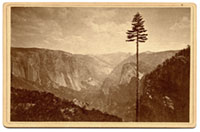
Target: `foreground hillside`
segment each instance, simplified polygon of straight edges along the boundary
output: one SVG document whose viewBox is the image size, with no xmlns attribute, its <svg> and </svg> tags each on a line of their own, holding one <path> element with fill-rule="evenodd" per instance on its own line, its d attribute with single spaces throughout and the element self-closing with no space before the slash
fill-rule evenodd
<svg viewBox="0 0 200 132">
<path fill-rule="evenodd" d="M 80 105 L 77 100 L 71 101 L 66 100 L 62 100 L 52 94 L 47 92 L 31 91 L 23 89 L 16 89 L 12 87 L 11 90 L 11 121 L 111 121 L 109 122 L 121 121 L 121 119 L 115 116 L 100 112 L 101 111 L 93 109 L 91 110 L 86 110 L 87 105 Z"/>
<path fill-rule="evenodd" d="M 143 89 L 143 95 L 141 96 L 140 117 L 140 121 L 165 121 L 174 122 L 172 121 L 180 122 L 184 122 L 189 121 L 189 93 L 190 65 L 190 47 L 186 48 L 188 49 L 184 49 L 179 52 L 174 56 L 172 58 L 168 59 L 161 65 L 157 66 L 157 68 L 147 75 L 142 79 L 142 84 L 140 89 Z"/>
</svg>

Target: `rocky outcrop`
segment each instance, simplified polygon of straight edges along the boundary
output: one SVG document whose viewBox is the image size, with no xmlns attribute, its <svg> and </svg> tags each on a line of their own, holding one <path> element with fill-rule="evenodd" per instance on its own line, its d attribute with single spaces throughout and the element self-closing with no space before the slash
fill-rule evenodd
<svg viewBox="0 0 200 132">
<path fill-rule="evenodd" d="M 126 63 L 128 64 L 124 64 L 122 68 L 120 80 L 119 85 L 125 85 L 129 84 L 132 78 L 137 76 L 136 73 L 136 65 L 133 63 Z M 139 79 L 141 79 L 143 75 L 143 74 L 139 72 Z"/>
</svg>

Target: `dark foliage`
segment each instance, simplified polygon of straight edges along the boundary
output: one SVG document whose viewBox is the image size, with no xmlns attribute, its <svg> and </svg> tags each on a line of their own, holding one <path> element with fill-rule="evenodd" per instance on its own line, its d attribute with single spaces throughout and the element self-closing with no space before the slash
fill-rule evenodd
<svg viewBox="0 0 200 132">
<path fill-rule="evenodd" d="M 35 91 L 31 91 L 24 89 L 17 89 L 12 87 L 11 90 L 11 121 L 109 121 L 107 122 L 121 121 L 121 119 L 115 116 L 110 115 L 106 113 L 102 113 L 101 111 L 93 109 L 91 110 L 86 110 L 86 109 L 76 105 L 72 102 L 67 100 L 63 100 L 57 97 L 50 93 L 44 92 Z"/>
<path fill-rule="evenodd" d="M 127 31 L 127 39 L 129 40 L 125 40 L 128 42 L 137 41 L 137 43 L 140 42 L 144 43 L 147 39 L 148 34 L 145 34 L 146 30 L 147 31 L 144 27 L 144 22 L 145 22 L 140 14 L 141 13 L 137 13 L 134 17 L 132 21 L 132 29 Z"/>
<path fill-rule="evenodd" d="M 142 79 L 143 81 L 143 85 L 142 83 L 141 89 L 143 89 L 143 95 L 141 96 L 140 115 L 140 121 L 165 121 L 174 122 L 172 121 L 181 122 L 188 122 L 189 120 L 189 93 L 190 65 L 190 48 L 188 45 L 188 48 L 184 49 L 177 53 L 176 54 L 176 55 L 171 58 L 166 60 L 162 65 L 157 66 L 157 68 L 149 74 L 148 74 Z"/>
</svg>

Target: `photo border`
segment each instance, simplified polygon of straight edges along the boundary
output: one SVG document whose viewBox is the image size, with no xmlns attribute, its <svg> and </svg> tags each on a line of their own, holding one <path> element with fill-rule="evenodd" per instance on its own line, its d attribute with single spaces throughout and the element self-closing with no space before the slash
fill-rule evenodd
<svg viewBox="0 0 200 132">
<path fill-rule="evenodd" d="M 80 2 L 72 3 L 74 2 L 51 2 L 47 3 L 41 2 L 7 2 L 9 3 L 4 3 L 3 8 L 3 125 L 6 127 L 43 127 L 54 128 L 58 127 L 79 128 L 157 128 L 194 128 L 196 125 L 196 61 L 196 47 L 197 39 L 196 32 L 197 27 L 196 19 L 197 21 L 196 10 L 196 5 L 193 3 L 152 3 L 144 2 L 140 3 L 120 2 L 116 3 L 110 2 Z M 11 36 L 11 7 L 113 7 L 122 8 L 126 7 L 141 8 L 183 8 L 187 7 L 191 9 L 191 25 L 190 30 L 191 28 L 190 34 L 191 38 L 190 43 L 191 48 L 190 65 L 190 105 L 189 122 L 130 122 L 20 122 L 10 121 L 10 86 L 11 82 L 10 78 L 11 78 L 10 58 Z"/>
</svg>

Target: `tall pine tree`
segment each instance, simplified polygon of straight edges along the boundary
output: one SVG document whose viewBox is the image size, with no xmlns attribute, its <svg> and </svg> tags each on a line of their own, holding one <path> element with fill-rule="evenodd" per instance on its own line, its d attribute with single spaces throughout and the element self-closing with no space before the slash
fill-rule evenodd
<svg viewBox="0 0 200 132">
<path fill-rule="evenodd" d="M 148 30 L 145 30 L 144 26 L 144 22 L 145 22 L 140 14 L 141 13 L 137 13 L 134 17 L 132 21 L 132 29 L 127 31 L 127 40 L 125 41 L 130 42 L 136 41 L 136 75 L 137 79 L 136 84 L 137 82 L 136 87 L 136 122 L 140 121 L 139 120 L 139 105 L 140 101 L 139 90 L 139 72 L 138 74 L 139 68 L 139 55 L 138 57 L 139 49 L 139 43 L 144 43 L 147 39 L 148 34 L 144 33 Z"/>
</svg>

